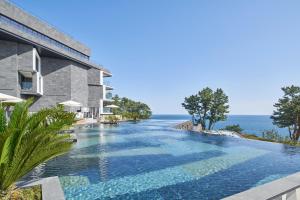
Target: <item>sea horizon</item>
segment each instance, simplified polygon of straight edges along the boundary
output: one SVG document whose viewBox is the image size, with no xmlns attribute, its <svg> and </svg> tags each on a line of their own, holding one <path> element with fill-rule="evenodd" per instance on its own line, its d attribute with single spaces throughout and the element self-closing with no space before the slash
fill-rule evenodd
<svg viewBox="0 0 300 200">
<path fill-rule="evenodd" d="M 234 125 L 238 124 L 243 129 L 243 133 L 252 134 L 259 136 L 262 136 L 263 131 L 273 130 L 277 130 L 280 135 L 284 136 L 288 136 L 288 130 L 285 128 L 280 128 L 275 125 L 272 123 L 272 119 L 269 117 L 272 115 L 230 115 L 229 113 L 227 120 L 218 122 L 215 124 L 214 129 L 221 129 L 229 125 Z M 156 120 L 169 120 L 178 121 L 179 124 L 182 121 L 186 121 L 191 119 L 191 116 L 187 114 L 153 114 L 151 118 L 151 119 Z"/>
</svg>

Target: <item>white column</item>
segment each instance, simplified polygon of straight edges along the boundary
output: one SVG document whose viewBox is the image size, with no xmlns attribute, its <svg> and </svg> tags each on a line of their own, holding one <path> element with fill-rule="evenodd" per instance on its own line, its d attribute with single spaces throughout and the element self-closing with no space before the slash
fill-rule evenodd
<svg viewBox="0 0 300 200">
<path fill-rule="evenodd" d="M 100 85 L 103 85 L 103 71 L 100 71 Z"/>
<path fill-rule="evenodd" d="M 106 99 L 106 87 L 107 86 L 103 85 L 103 99 Z"/>
<path fill-rule="evenodd" d="M 100 103 L 99 112 L 101 114 L 103 114 L 103 101 L 104 100 L 100 99 Z"/>
</svg>

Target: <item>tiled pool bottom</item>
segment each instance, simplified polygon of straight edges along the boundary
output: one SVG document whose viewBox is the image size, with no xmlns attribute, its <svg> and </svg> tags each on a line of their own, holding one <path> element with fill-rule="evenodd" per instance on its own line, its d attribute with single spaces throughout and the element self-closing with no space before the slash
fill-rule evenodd
<svg viewBox="0 0 300 200">
<path fill-rule="evenodd" d="M 172 125 L 177 122 L 166 120 L 149 120 L 137 124 L 125 123 L 115 127 L 93 125 L 89 127 L 85 127 L 77 130 L 78 142 L 72 151 L 68 154 L 52 160 L 45 165 L 37 168 L 31 176 L 40 177 L 59 175 L 63 188 L 67 199 L 140 199 L 144 200 L 151 199 L 219 199 L 296 172 L 300 170 L 300 152 L 298 148 L 287 147 L 283 145 L 217 136 L 202 136 L 172 129 Z"/>
</svg>

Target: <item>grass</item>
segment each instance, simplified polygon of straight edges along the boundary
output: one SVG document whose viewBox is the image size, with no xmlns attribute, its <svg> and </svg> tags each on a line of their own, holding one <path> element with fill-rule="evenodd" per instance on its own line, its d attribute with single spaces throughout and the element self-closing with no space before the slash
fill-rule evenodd
<svg viewBox="0 0 300 200">
<path fill-rule="evenodd" d="M 296 142 L 289 140 L 283 139 L 285 140 L 274 140 L 261 137 L 259 137 L 253 134 L 247 134 L 243 133 L 240 135 L 244 138 L 254 140 L 264 141 L 269 142 L 278 143 L 294 146 L 300 146 L 300 142 Z"/>
<path fill-rule="evenodd" d="M 41 185 L 37 185 L 35 186 L 23 188 L 19 188 L 14 190 L 9 193 L 4 197 L 0 197 L 1 200 L 42 200 L 42 192 Z"/>
</svg>

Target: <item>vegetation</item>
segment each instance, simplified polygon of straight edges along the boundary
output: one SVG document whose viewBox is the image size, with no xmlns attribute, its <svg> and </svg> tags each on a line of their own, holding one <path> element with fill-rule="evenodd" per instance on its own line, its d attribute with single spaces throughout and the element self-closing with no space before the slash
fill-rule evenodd
<svg viewBox="0 0 300 200">
<path fill-rule="evenodd" d="M 223 91 L 223 90 L 219 88 L 215 91 L 207 87 L 195 94 L 190 96 L 191 97 L 186 97 L 184 102 L 182 105 L 188 112 L 193 118 L 193 122 L 197 124 L 201 124 L 203 130 L 211 130 L 216 122 L 226 120 L 227 116 L 225 115 L 229 112 L 228 97 Z M 208 127 L 207 125 L 208 122 Z"/>
<path fill-rule="evenodd" d="M 43 109 L 38 112 L 33 114 L 29 114 L 29 107 L 32 103 L 32 99 L 27 101 L 16 104 L 8 122 L 6 122 L 4 108 L 0 107 L 0 190 L 2 197 L 14 191 L 15 189 L 14 183 L 40 164 L 52 158 L 65 153 L 69 151 L 73 143 L 69 140 L 69 135 L 56 134 L 67 126 L 73 125 L 76 114 L 65 112 L 62 105 L 51 109 Z"/>
<path fill-rule="evenodd" d="M 239 124 L 235 125 L 229 125 L 227 126 L 223 129 L 222 130 L 232 131 L 237 133 L 241 133 L 243 130 L 240 126 Z"/>
<path fill-rule="evenodd" d="M 250 134 L 244 134 L 246 133 L 241 134 L 244 138 L 256 140 L 271 142 L 280 143 L 289 145 L 294 146 L 300 146 L 300 142 L 295 141 L 291 140 L 288 136 L 284 137 L 280 135 L 277 131 L 272 129 L 273 130 L 267 130 L 262 133 L 262 137 L 256 136 L 258 135 Z"/>
<path fill-rule="evenodd" d="M 42 200 L 42 190 L 40 185 L 38 185 L 34 186 L 25 188 L 20 188 L 13 190 L 10 194 L 3 198 L 1 199 L 6 200 Z"/>
<path fill-rule="evenodd" d="M 116 116 L 114 115 L 110 115 L 106 117 L 106 120 L 111 124 L 117 124 L 119 120 L 120 119 Z"/>
<path fill-rule="evenodd" d="M 287 141 L 288 138 L 284 137 L 279 134 L 277 130 L 271 129 L 273 130 L 267 130 L 262 132 L 262 138 L 263 138 L 270 141 L 280 142 Z"/>
<path fill-rule="evenodd" d="M 288 128 L 289 132 L 289 136 L 292 141 L 298 141 L 298 140 L 300 136 L 300 87 L 294 86 L 293 85 L 289 87 L 283 87 L 282 90 L 284 93 L 283 97 L 279 99 L 277 103 L 274 106 L 276 109 L 271 117 L 273 119 L 273 123 L 279 127 L 282 128 Z"/>
<path fill-rule="evenodd" d="M 121 115 L 122 117 L 127 119 L 136 121 L 142 119 L 147 119 L 151 117 L 152 113 L 150 107 L 146 104 L 141 102 L 137 102 L 132 100 L 125 97 L 121 98 L 117 95 L 113 97 L 114 103 L 114 104 L 118 106 L 120 108 L 114 108 L 113 110 L 113 114 L 117 115 Z"/>
</svg>

